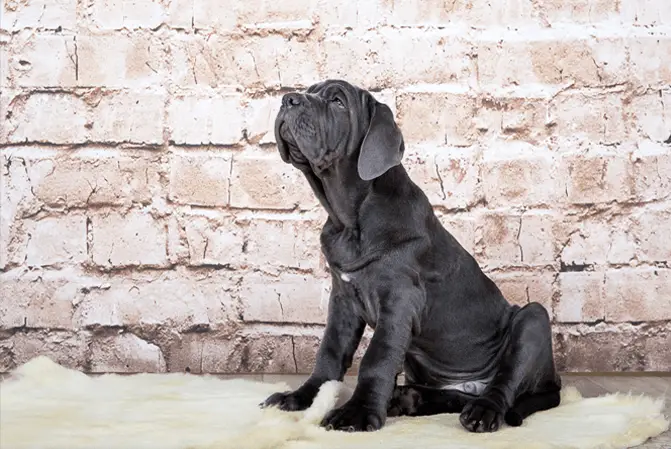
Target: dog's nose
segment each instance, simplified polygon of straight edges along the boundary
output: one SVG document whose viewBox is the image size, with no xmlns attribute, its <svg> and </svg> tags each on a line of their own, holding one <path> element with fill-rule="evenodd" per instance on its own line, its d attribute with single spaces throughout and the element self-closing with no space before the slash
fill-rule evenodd
<svg viewBox="0 0 671 449">
<path fill-rule="evenodd" d="M 283 96 L 282 101 L 282 105 L 286 107 L 294 107 L 300 105 L 302 100 L 300 94 L 298 93 L 288 93 Z"/>
</svg>

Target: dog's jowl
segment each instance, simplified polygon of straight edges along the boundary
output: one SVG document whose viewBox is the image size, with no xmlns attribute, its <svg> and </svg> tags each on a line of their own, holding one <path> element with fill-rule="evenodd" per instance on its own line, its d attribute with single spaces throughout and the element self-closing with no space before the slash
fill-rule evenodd
<svg viewBox="0 0 671 449">
<path fill-rule="evenodd" d="M 550 321 L 546 310 L 535 301 L 521 308 L 508 303 L 496 285 L 481 270 L 476 261 L 439 222 L 424 192 L 410 179 L 401 162 L 404 151 L 404 139 L 389 107 L 377 101 L 370 93 L 341 80 L 328 80 L 309 87 L 306 92 L 285 94 L 274 128 L 281 158 L 301 170 L 328 215 L 321 234 L 321 246 L 333 276 L 326 327 L 312 374 L 296 391 L 272 394 L 262 405 L 300 411 L 310 406 L 321 385 L 328 380 L 341 380 L 351 364 L 367 323 L 375 332 L 361 362 L 357 385 L 349 402 L 329 413 L 321 423 L 328 429 L 356 431 L 381 429 L 388 416 L 460 413 L 460 423 L 471 432 L 495 432 L 502 424 L 519 425 L 530 414 L 559 405 L 561 383 L 553 359 Z M 407 384 L 396 386 L 397 375 L 404 370 Z"/>
</svg>

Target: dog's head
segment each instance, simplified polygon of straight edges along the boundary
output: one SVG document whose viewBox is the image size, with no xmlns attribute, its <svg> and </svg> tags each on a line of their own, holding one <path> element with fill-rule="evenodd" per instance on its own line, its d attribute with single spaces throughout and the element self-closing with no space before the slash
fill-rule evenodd
<svg viewBox="0 0 671 449">
<path fill-rule="evenodd" d="M 283 96 L 281 108 L 275 121 L 275 132 L 278 149 L 283 160 L 303 170 L 309 170 L 318 176 L 324 176 L 339 166 L 355 164 L 361 180 L 370 180 L 378 177 L 394 166 L 400 164 L 404 150 L 403 138 L 389 107 L 379 102 L 367 91 L 341 80 L 328 80 L 310 86 L 305 93 L 290 93 Z"/>
</svg>

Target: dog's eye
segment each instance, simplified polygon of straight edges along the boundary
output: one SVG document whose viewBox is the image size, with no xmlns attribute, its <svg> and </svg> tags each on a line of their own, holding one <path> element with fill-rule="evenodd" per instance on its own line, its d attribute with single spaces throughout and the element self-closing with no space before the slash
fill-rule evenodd
<svg viewBox="0 0 671 449">
<path fill-rule="evenodd" d="M 336 97 L 331 100 L 331 101 L 337 105 L 339 107 L 344 108 L 345 106 L 343 102 L 340 98 Z"/>
</svg>

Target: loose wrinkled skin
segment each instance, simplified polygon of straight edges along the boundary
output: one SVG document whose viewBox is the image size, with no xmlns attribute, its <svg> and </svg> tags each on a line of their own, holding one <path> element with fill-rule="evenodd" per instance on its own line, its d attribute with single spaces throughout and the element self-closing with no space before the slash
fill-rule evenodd
<svg viewBox="0 0 671 449">
<path fill-rule="evenodd" d="M 553 361 L 549 314 L 535 301 L 523 307 L 509 305 L 495 284 L 483 273 L 474 258 L 440 224 L 425 194 L 409 177 L 401 162 L 404 150 L 404 140 L 390 109 L 364 90 L 340 80 L 328 80 L 309 87 L 306 93 L 285 94 L 274 126 L 281 159 L 301 170 L 328 215 L 321 234 L 321 245 L 333 278 L 326 327 L 313 372 L 307 381 L 295 391 L 272 394 L 262 405 L 300 411 L 310 406 L 321 385 L 328 380 L 341 380 L 351 364 L 366 324 L 375 330 L 361 362 L 357 386 L 348 402 L 326 415 L 321 424 L 327 429 L 366 431 L 381 429 L 388 416 L 460 413 L 461 424 L 471 432 L 495 432 L 504 423 L 518 425 L 533 412 L 558 406 L 561 385 Z M 397 374 L 405 370 L 406 386 L 396 386 Z M 459 390 L 441 388 L 471 381 Z"/>
</svg>

